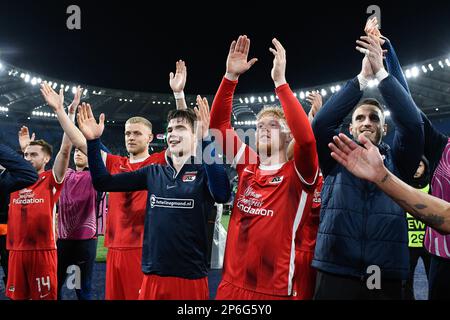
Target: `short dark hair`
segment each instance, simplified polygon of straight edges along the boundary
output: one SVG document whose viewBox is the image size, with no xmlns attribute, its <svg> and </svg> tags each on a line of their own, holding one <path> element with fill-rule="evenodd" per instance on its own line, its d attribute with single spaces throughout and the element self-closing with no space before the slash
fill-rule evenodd
<svg viewBox="0 0 450 320">
<path fill-rule="evenodd" d="M 362 100 L 361 100 L 354 109 L 352 113 L 352 116 L 356 110 L 363 105 L 369 105 L 377 107 L 383 114 L 385 110 L 381 103 L 377 100 L 372 98 L 366 98 Z"/>
<path fill-rule="evenodd" d="M 48 155 L 51 157 L 52 157 L 53 151 L 53 149 L 51 145 L 44 140 L 37 140 L 35 141 L 31 141 L 29 145 L 31 146 L 35 145 L 37 146 L 41 146 L 43 151 Z"/>
<path fill-rule="evenodd" d="M 195 131 L 194 128 L 195 121 L 197 121 L 197 117 L 195 113 L 192 109 L 186 109 L 184 110 L 171 110 L 168 115 L 167 120 L 168 124 L 172 119 L 176 119 L 179 118 L 184 119 L 191 125 L 193 133 Z"/>
</svg>

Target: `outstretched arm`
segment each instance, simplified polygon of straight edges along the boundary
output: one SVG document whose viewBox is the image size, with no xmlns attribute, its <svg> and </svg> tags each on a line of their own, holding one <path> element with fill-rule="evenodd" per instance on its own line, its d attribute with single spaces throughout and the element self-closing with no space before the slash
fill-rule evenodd
<svg viewBox="0 0 450 320">
<path fill-rule="evenodd" d="M 36 171 L 30 163 L 22 158 L 17 152 L 2 144 L 0 144 L 0 166 L 4 167 L 0 171 L 0 193 L 4 194 L 11 193 L 29 186 L 35 183 L 38 179 L 38 175 Z"/>
<path fill-rule="evenodd" d="M 233 98 L 234 92 L 240 75 L 246 72 L 258 60 L 255 58 L 247 62 L 250 45 L 250 40 L 245 36 L 240 36 L 237 41 L 233 41 L 230 47 L 226 65 L 226 73 L 213 101 L 211 112 L 211 121 L 210 126 L 213 137 L 218 137 L 215 142 L 222 150 L 229 162 L 242 164 L 247 163 L 256 163 L 257 156 L 255 151 L 246 146 L 242 140 L 238 136 L 231 126 L 231 118 Z"/>
<path fill-rule="evenodd" d="M 318 157 L 316 147 L 316 142 L 308 117 L 299 102 L 295 97 L 287 82 L 285 77 L 286 65 L 286 54 L 285 50 L 281 44 L 277 39 L 273 39 L 272 42 L 276 49 L 270 48 L 270 50 L 274 55 L 273 68 L 271 74 L 276 88 L 276 92 L 279 98 L 285 114 L 287 123 L 293 135 L 296 142 L 294 148 L 294 159 L 296 168 L 302 183 L 310 187 L 315 185 L 318 174 Z"/>
<path fill-rule="evenodd" d="M 444 233 L 450 233 L 450 204 L 440 199 L 431 196 L 409 186 L 394 175 L 384 166 L 382 157 L 377 148 L 362 133 L 359 137 L 359 141 L 364 147 L 360 146 L 343 134 L 334 137 L 334 144 L 331 142 L 329 146 L 332 151 L 331 156 L 353 174 L 359 178 L 368 180 L 374 183 L 403 208 L 416 218 L 422 221 L 432 228 Z"/>
<path fill-rule="evenodd" d="M 176 105 L 178 110 L 183 110 L 187 109 L 187 104 L 185 100 L 184 90 L 187 78 L 187 68 L 184 61 L 180 60 L 176 62 L 176 70 L 175 75 L 172 71 L 169 75 L 169 84 L 174 94 Z"/>
<path fill-rule="evenodd" d="M 80 130 L 88 142 L 88 160 L 94 187 L 97 191 L 106 192 L 126 192 L 142 190 L 146 190 L 147 186 L 146 181 L 148 167 L 128 173 L 113 175 L 109 174 L 103 162 L 100 150 L 100 138 L 104 129 L 104 122 L 105 118 L 104 113 L 100 115 L 99 123 L 98 124 L 94 117 L 90 105 L 83 104 L 80 108 L 77 116 Z"/>
<path fill-rule="evenodd" d="M 226 203 L 229 199 L 231 195 L 231 189 L 230 184 L 224 165 L 215 163 L 215 152 L 214 143 L 210 142 L 209 131 L 210 117 L 208 99 L 198 96 L 197 99 L 198 108 L 194 107 L 197 117 L 198 125 L 197 130 L 200 130 L 197 133 L 198 138 L 202 141 L 202 156 L 204 157 L 202 164 L 205 169 L 207 177 L 209 190 L 216 203 Z M 207 150 L 210 150 L 210 154 L 206 154 Z"/>
<path fill-rule="evenodd" d="M 372 35 L 362 37 L 356 43 L 367 50 L 367 56 L 376 75 L 382 75 L 379 79 L 380 83 L 378 88 L 390 110 L 392 119 L 396 126 L 396 130 L 393 145 L 393 152 L 396 165 L 400 172 L 401 178 L 407 181 L 411 180 L 418 166 L 424 151 L 424 134 L 423 123 L 417 107 L 412 99 L 411 95 L 401 85 L 396 78 L 388 74 L 384 68 L 382 50 L 378 38 Z"/>
</svg>

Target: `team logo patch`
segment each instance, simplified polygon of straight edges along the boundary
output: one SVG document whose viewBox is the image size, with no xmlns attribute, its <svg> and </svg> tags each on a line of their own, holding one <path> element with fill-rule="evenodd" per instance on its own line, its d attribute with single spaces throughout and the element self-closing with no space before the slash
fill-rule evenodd
<svg viewBox="0 0 450 320">
<path fill-rule="evenodd" d="M 195 181 L 197 173 L 198 172 L 187 172 L 183 175 L 182 180 L 184 182 L 191 182 Z"/>
<path fill-rule="evenodd" d="M 8 290 L 8 291 L 13 292 L 15 292 L 15 287 L 14 286 L 10 286 Z"/>
<path fill-rule="evenodd" d="M 282 176 L 276 176 L 278 177 L 274 177 L 270 182 L 270 184 L 280 184 L 283 180 L 284 177 Z"/>
</svg>

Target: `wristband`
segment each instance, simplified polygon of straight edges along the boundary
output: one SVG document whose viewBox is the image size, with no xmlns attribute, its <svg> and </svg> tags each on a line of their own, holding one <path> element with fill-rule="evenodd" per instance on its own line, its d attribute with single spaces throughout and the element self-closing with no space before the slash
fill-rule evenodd
<svg viewBox="0 0 450 320">
<path fill-rule="evenodd" d="M 185 99 L 185 96 L 183 91 L 179 92 L 174 92 L 174 96 L 176 100 L 177 100 Z"/>
</svg>

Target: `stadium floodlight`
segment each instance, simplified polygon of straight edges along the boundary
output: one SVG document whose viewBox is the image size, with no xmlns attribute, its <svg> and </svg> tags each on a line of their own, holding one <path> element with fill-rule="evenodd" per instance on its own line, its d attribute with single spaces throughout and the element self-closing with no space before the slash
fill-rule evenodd
<svg viewBox="0 0 450 320">
<path fill-rule="evenodd" d="M 262 103 L 262 99 L 259 95 L 258 100 L 259 101 L 257 102 Z"/>
<path fill-rule="evenodd" d="M 161 104 L 160 100 L 159 102 L 158 100 L 157 104 Z M 192 101 L 191 104 L 192 105 L 193 105 Z"/>
<path fill-rule="evenodd" d="M 252 103 L 252 105 L 255 101 L 255 97 L 253 95 L 250 99 L 250 103 Z"/>
<path fill-rule="evenodd" d="M 130 102 L 133 102 L 132 98 L 131 100 L 130 98 Z"/>
<path fill-rule="evenodd" d="M 448 67 L 450 67 L 450 60 L 448 59 L 445 60 L 445 61 Z"/>
<path fill-rule="evenodd" d="M 26 83 L 30 82 L 30 75 L 28 74 L 26 74 L 24 80 Z"/>
<path fill-rule="evenodd" d="M 156 104 L 156 101 L 152 101 L 153 104 Z"/>
<path fill-rule="evenodd" d="M 23 79 L 25 78 L 25 74 L 23 73 L 21 73 L 20 78 Z"/>
<path fill-rule="evenodd" d="M 4 67 L 2 63 L 0 61 L 0 70 L 3 70 Z"/>
<path fill-rule="evenodd" d="M 249 100 L 246 96 L 244 100 L 247 105 L 249 102 Z"/>
<path fill-rule="evenodd" d="M 31 85 L 34 86 L 37 84 L 37 78 L 35 77 L 33 77 L 31 81 Z"/>
<path fill-rule="evenodd" d="M 439 110 L 439 108 L 434 108 L 436 109 L 434 110 L 438 112 Z"/>
<path fill-rule="evenodd" d="M 266 104 L 268 101 L 268 100 L 267 96 L 264 96 L 263 99 Z"/>
<path fill-rule="evenodd" d="M 327 91 L 324 89 L 321 90 L 321 94 L 324 98 L 327 94 Z"/>
<path fill-rule="evenodd" d="M 390 111 L 385 111 L 384 114 L 387 118 L 388 117 L 391 115 Z"/>
<path fill-rule="evenodd" d="M 407 79 L 408 77 L 408 79 L 412 77 L 411 71 L 412 70 L 408 69 L 405 71 L 405 75 Z"/>
<path fill-rule="evenodd" d="M 88 89 L 85 89 L 83 93 L 83 94 L 85 97 L 88 93 Z"/>
<path fill-rule="evenodd" d="M 120 98 L 119 101 L 122 102 L 122 98 Z"/>
<path fill-rule="evenodd" d="M 37 83 L 40 84 L 42 83 L 42 79 L 40 77 L 37 79 Z"/>
<path fill-rule="evenodd" d="M 58 85 L 56 82 L 55 82 L 52 87 L 54 89 L 56 89 Z M 51 85 L 50 84 L 50 86 L 51 86 Z"/>
<path fill-rule="evenodd" d="M 432 63 L 428 64 L 428 67 L 431 72 L 435 71 L 434 70 L 434 68 L 432 64 L 430 64 Z"/>
<path fill-rule="evenodd" d="M 417 67 L 413 67 L 411 71 L 412 76 L 415 78 L 419 76 L 420 72 L 419 73 L 419 68 Z"/>
<path fill-rule="evenodd" d="M 77 90 L 77 87 L 73 86 L 72 89 L 72 93 L 75 94 L 76 94 Z"/>
<path fill-rule="evenodd" d="M 339 85 L 338 85 L 335 87 L 336 91 L 337 92 L 341 90 L 341 86 Z"/>
<path fill-rule="evenodd" d="M 305 98 L 305 94 L 302 90 L 302 92 L 300 92 L 300 99 L 304 100 Z"/>
<path fill-rule="evenodd" d="M 423 64 L 422 67 L 421 66 L 423 73 L 427 73 L 428 71 L 428 70 Z"/>
<path fill-rule="evenodd" d="M 270 101 L 273 102 L 275 101 L 275 99 L 274 95 L 271 95 L 270 97 Z"/>
<path fill-rule="evenodd" d="M 444 65 L 442 61 L 439 61 L 439 64 L 441 68 L 444 68 Z"/>
<path fill-rule="evenodd" d="M 64 87 L 64 84 L 61 84 L 60 87 L 62 89 L 64 89 L 65 85 Z"/>
<path fill-rule="evenodd" d="M 241 104 L 244 103 L 243 99 L 241 98 L 239 98 L 239 100 Z"/>
</svg>

